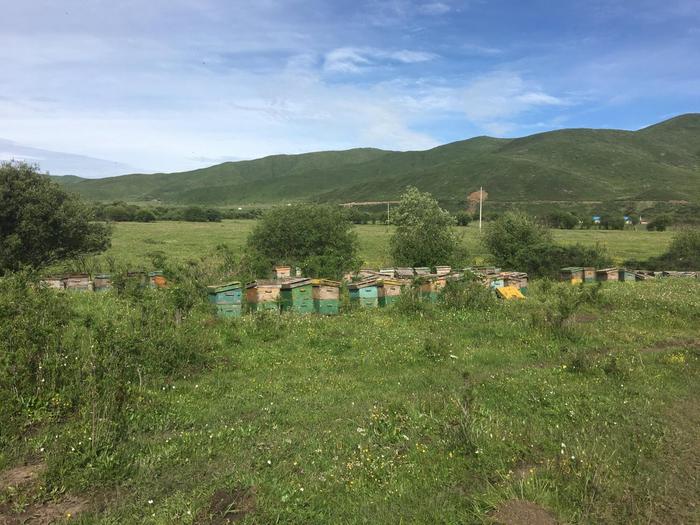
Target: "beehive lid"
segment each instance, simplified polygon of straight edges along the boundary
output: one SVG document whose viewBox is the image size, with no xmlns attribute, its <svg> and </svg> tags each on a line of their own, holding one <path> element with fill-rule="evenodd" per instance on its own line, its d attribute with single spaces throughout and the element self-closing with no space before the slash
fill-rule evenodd
<svg viewBox="0 0 700 525">
<path fill-rule="evenodd" d="M 274 280 L 256 280 L 246 284 L 247 289 L 259 287 L 272 287 L 281 288 L 281 282 Z"/>
<path fill-rule="evenodd" d="M 232 290 L 241 288 L 241 283 L 237 281 L 233 281 L 228 283 L 215 285 L 207 286 L 208 293 L 223 293 Z"/>
<path fill-rule="evenodd" d="M 111 278 L 111 274 L 98 274 L 94 277 L 97 279 L 109 279 Z"/>
<path fill-rule="evenodd" d="M 360 281 L 353 283 L 348 284 L 348 288 L 351 289 L 359 289 L 373 286 L 377 286 L 377 280 L 375 279 L 365 279 L 367 280 Z"/>
<path fill-rule="evenodd" d="M 313 286 L 321 286 L 336 287 L 340 287 L 341 282 L 325 279 L 312 279 L 311 282 Z"/>
<path fill-rule="evenodd" d="M 413 278 L 414 274 L 413 268 L 397 268 L 395 272 L 396 277 L 409 278 Z"/>
<path fill-rule="evenodd" d="M 496 292 L 501 298 L 506 299 L 525 299 L 525 298 L 521 291 L 517 287 L 511 286 L 507 286 L 505 287 L 497 288 Z"/>
<path fill-rule="evenodd" d="M 163 271 L 161 270 L 155 270 L 157 271 L 152 271 L 148 273 L 149 277 L 154 277 L 156 276 L 163 275 Z"/>
<path fill-rule="evenodd" d="M 562 273 L 563 272 L 579 272 L 583 271 L 584 268 L 582 267 L 565 267 L 561 268 Z"/>
<path fill-rule="evenodd" d="M 311 284 L 311 279 L 307 278 L 291 278 L 283 280 L 280 284 L 282 289 L 291 289 Z"/>
<path fill-rule="evenodd" d="M 430 274 L 430 268 L 426 267 L 414 267 L 413 270 L 414 270 L 416 275 L 425 275 Z"/>
<path fill-rule="evenodd" d="M 619 270 L 616 268 L 609 268 L 605 269 L 597 270 L 597 273 L 611 273 L 616 272 Z"/>
<path fill-rule="evenodd" d="M 400 286 L 404 284 L 404 282 L 400 280 L 388 278 L 384 278 L 377 281 L 377 285 L 379 286 L 383 286 L 387 285 L 392 286 Z"/>
</svg>

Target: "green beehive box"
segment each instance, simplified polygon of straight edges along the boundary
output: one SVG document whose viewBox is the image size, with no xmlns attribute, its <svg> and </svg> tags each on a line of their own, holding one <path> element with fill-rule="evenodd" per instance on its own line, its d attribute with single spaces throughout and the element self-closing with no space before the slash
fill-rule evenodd
<svg viewBox="0 0 700 525">
<path fill-rule="evenodd" d="M 314 311 L 319 314 L 326 315 L 336 315 L 339 313 L 340 297 L 340 282 L 323 279 L 314 279 L 312 282 L 312 294 Z"/>
<path fill-rule="evenodd" d="M 364 308 L 374 308 L 378 307 L 378 290 L 377 281 L 374 279 L 367 280 L 349 284 L 348 288 L 351 302 L 355 302 Z"/>
<path fill-rule="evenodd" d="M 306 278 L 293 278 L 281 282 L 281 307 L 283 311 L 294 311 L 298 313 L 314 313 L 314 306 L 312 294 L 312 284 L 310 279 Z"/>
<path fill-rule="evenodd" d="M 242 307 L 242 288 L 240 282 L 232 282 L 224 284 L 207 286 L 208 295 L 208 299 L 210 303 L 216 306 L 217 315 L 220 317 L 237 317 L 241 315 Z"/>
<path fill-rule="evenodd" d="M 93 283 L 95 293 L 96 292 L 101 292 L 106 291 L 112 288 L 111 274 L 99 274 L 95 276 Z"/>
<path fill-rule="evenodd" d="M 624 269 L 620 269 L 619 271 L 619 275 L 618 277 L 619 281 L 629 282 L 633 282 L 637 280 L 634 272 Z"/>
<path fill-rule="evenodd" d="M 394 279 L 383 279 L 379 281 L 378 292 L 378 303 L 380 307 L 386 307 L 395 303 L 399 298 L 402 291 L 402 281 Z"/>
</svg>

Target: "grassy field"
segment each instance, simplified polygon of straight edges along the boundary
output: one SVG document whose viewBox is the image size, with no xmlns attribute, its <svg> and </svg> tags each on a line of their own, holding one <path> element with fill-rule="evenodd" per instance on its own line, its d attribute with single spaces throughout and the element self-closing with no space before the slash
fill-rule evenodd
<svg viewBox="0 0 700 525">
<path fill-rule="evenodd" d="M 68 295 L 67 307 L 71 312 L 71 333 L 85 334 L 81 352 L 99 356 L 100 349 L 126 349 L 144 371 L 153 370 L 145 359 L 171 338 L 167 334 L 195 334 L 207 347 L 185 347 L 205 362 L 165 375 L 139 371 L 138 380 L 127 388 L 135 398 L 112 445 L 93 448 L 89 404 L 72 417 L 32 425 L 32 430 L 0 452 L 0 518 L 17 521 L 59 508 L 59 518 L 70 512 L 83 524 L 179 524 L 230 523 L 698 523 L 699 450 L 696 436 L 700 424 L 700 284 L 685 280 L 608 284 L 560 329 L 545 322 L 573 287 L 561 285 L 553 289 L 534 287 L 525 303 L 483 303 L 478 309 L 405 304 L 403 309 L 348 311 L 335 319 L 314 316 L 246 316 L 234 321 L 215 321 L 202 303 L 178 325 L 165 318 L 154 319 L 157 336 L 142 328 L 146 321 L 138 306 L 146 297 L 114 297 L 112 293 Z M 38 474 L 16 487 L 4 484 L 12 468 L 27 462 Z"/>
<path fill-rule="evenodd" d="M 151 253 L 163 252 L 170 258 L 177 260 L 195 259 L 210 254 L 216 245 L 224 243 L 236 249 L 243 248 L 247 234 L 253 227 L 255 221 L 224 221 L 220 223 L 161 222 L 155 223 L 116 223 L 112 246 L 106 255 L 136 266 L 149 265 Z M 670 242 L 673 232 L 582 230 L 554 230 L 555 239 L 564 243 L 601 244 L 606 246 L 617 265 L 628 259 L 644 259 L 661 254 Z M 388 245 L 391 227 L 380 225 L 360 225 L 355 227 L 360 239 L 360 256 L 370 268 L 390 264 Z M 479 231 L 475 224 L 458 230 L 475 263 L 484 263 L 488 256 L 479 242 Z"/>
</svg>

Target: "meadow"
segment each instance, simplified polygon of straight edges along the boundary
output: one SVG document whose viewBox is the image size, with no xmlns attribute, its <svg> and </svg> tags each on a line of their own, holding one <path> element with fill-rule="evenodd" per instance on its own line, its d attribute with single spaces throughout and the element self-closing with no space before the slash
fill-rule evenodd
<svg viewBox="0 0 700 525">
<path fill-rule="evenodd" d="M 105 255 L 133 266 L 148 266 L 154 253 L 163 253 L 169 258 L 177 260 L 197 259 L 210 254 L 217 244 L 226 244 L 235 250 L 243 249 L 247 235 L 256 222 L 248 220 L 227 220 L 218 223 L 165 222 L 147 223 L 116 223 L 111 248 Z M 581 243 L 589 246 L 599 243 L 607 248 L 615 263 L 620 264 L 629 259 L 641 260 L 660 255 L 670 243 L 673 232 L 649 232 L 641 229 L 637 231 L 593 230 L 553 230 L 555 240 L 564 243 Z M 355 229 L 360 241 L 360 256 L 368 267 L 391 265 L 388 243 L 393 227 L 384 225 L 356 225 Z M 456 228 L 474 263 L 481 264 L 487 261 L 488 255 L 480 244 L 478 226 L 474 224 Z"/>
<path fill-rule="evenodd" d="M 681 279 L 579 286 L 543 281 L 531 283 L 526 301 L 504 303 L 465 285 L 433 304 L 415 301 L 409 293 L 391 308 L 361 311 L 344 300 L 341 316 L 249 314 L 237 319 L 217 319 L 206 301 L 203 286 L 224 277 L 223 262 L 211 253 L 219 242 L 240 249 L 253 222 L 117 224 L 110 257 L 123 263 L 148 265 L 155 252 L 166 254 L 166 263 L 192 262 L 171 270 L 171 287 L 161 291 L 126 286 L 104 293 L 58 293 L 11 280 L 0 281 L 0 353 L 17 359 L 0 365 L 0 449 L 0 523 L 22 523 L 40 516 L 86 524 L 324 523 L 506 523 L 697 523 L 700 519 L 699 494 L 700 361 L 700 282 Z M 671 235 L 642 232 L 561 232 L 555 234 L 571 242 L 606 242 L 616 259 L 660 254 Z M 387 226 L 360 226 L 362 253 L 368 265 L 386 264 Z M 463 228 L 465 242 L 479 258 L 478 230 Z"/>
</svg>

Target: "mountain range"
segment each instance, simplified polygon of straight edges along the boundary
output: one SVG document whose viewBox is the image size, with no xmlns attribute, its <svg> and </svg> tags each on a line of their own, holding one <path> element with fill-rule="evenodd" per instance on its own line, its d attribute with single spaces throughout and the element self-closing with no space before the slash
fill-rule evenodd
<svg viewBox="0 0 700 525">
<path fill-rule="evenodd" d="M 477 137 L 448 144 L 424 151 L 391 151 L 369 148 L 287 155 L 275 155 L 255 160 L 228 162 L 197 170 L 175 173 L 135 174 L 98 179 L 71 177 L 54 177 L 68 189 L 96 201 L 160 202 L 165 204 L 230 206 L 283 203 L 293 201 L 342 202 L 395 200 L 408 184 L 430 192 L 441 201 L 464 201 L 468 193 L 484 187 L 493 202 L 574 202 L 619 200 L 642 201 L 700 201 L 700 113 L 682 115 L 636 131 L 597 129 L 563 129 L 512 139 Z"/>
</svg>

